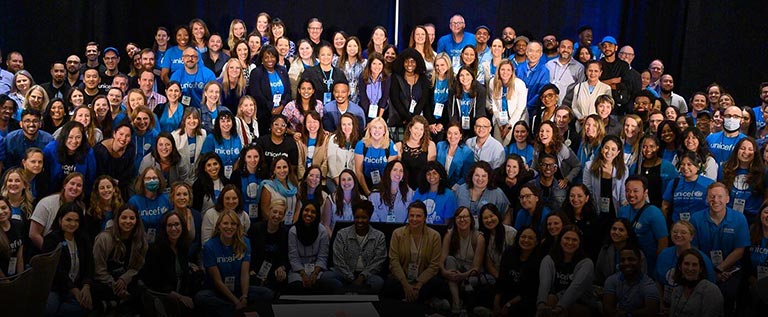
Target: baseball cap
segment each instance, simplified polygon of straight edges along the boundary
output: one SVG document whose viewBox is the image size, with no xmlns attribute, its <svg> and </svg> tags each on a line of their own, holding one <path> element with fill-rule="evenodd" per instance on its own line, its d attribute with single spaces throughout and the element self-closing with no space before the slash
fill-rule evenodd
<svg viewBox="0 0 768 317">
<path fill-rule="evenodd" d="M 527 44 L 530 42 L 529 38 L 525 36 L 517 36 L 514 40 L 513 44 L 514 43 L 518 43 L 517 42 L 522 40 L 523 41 Z"/>
<path fill-rule="evenodd" d="M 489 27 L 485 25 L 481 25 L 479 26 L 475 29 L 475 33 L 476 32 L 481 29 L 485 29 L 490 35 L 491 31 Z"/>
<path fill-rule="evenodd" d="M 614 45 L 617 45 L 617 42 L 615 38 L 611 36 L 605 36 L 600 42 L 600 44 L 602 44 L 606 42 L 610 43 Z"/>
<path fill-rule="evenodd" d="M 114 52 L 119 58 L 120 54 L 119 51 L 114 47 L 108 47 L 104 49 L 102 54 L 104 55 L 108 52 L 110 51 Z"/>
</svg>

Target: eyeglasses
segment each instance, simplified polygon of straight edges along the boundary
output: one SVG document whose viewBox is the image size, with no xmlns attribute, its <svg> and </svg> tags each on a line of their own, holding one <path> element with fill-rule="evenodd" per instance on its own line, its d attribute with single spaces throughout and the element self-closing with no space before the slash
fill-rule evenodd
<svg viewBox="0 0 768 317">
<path fill-rule="evenodd" d="M 106 61 L 113 61 L 119 59 L 116 57 L 104 57 L 103 59 Z"/>
<path fill-rule="evenodd" d="M 307 29 L 315 31 L 320 30 L 322 30 L 322 27 L 310 27 Z"/>
<path fill-rule="evenodd" d="M 520 200 L 524 200 L 532 197 L 536 195 L 530 194 L 519 195 Z"/>
<path fill-rule="evenodd" d="M 557 95 L 556 94 L 550 93 L 549 94 L 545 94 L 541 96 L 543 100 L 544 99 L 548 99 L 553 98 Z"/>
<path fill-rule="evenodd" d="M 196 59 L 199 57 L 196 55 L 183 55 L 183 58 L 187 58 Z"/>
<path fill-rule="evenodd" d="M 166 227 L 180 227 L 181 225 L 181 223 L 177 222 L 173 223 L 167 223 Z"/>
<path fill-rule="evenodd" d="M 543 168 L 547 168 L 547 169 L 551 168 L 555 168 L 557 165 L 553 163 L 543 163 L 539 165 Z"/>
<path fill-rule="evenodd" d="M 459 220 L 466 220 L 470 219 L 470 216 L 466 215 L 461 215 L 463 216 L 457 216 L 456 219 Z"/>
<path fill-rule="evenodd" d="M 488 125 L 475 125 L 476 128 L 483 129 L 488 129 L 491 127 Z"/>
<path fill-rule="evenodd" d="M 40 120 L 32 120 L 26 119 L 28 120 L 22 120 L 22 123 L 27 124 L 36 124 L 40 123 Z M 2 110 L 6 110 L 5 108 Z"/>
<path fill-rule="evenodd" d="M 454 26 L 463 25 L 466 23 L 464 22 L 450 22 L 450 25 Z"/>
</svg>

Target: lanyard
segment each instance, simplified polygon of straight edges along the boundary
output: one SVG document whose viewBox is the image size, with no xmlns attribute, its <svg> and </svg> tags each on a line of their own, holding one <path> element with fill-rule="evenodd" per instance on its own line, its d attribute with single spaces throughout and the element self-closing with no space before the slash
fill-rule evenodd
<svg viewBox="0 0 768 317">
<path fill-rule="evenodd" d="M 508 89 L 505 85 L 502 89 L 502 100 L 501 104 L 502 108 L 502 111 L 508 111 L 508 104 L 507 97 Z"/>
<path fill-rule="evenodd" d="M 330 92 L 331 91 L 331 87 L 333 83 L 333 79 L 332 81 L 334 69 L 332 66 L 328 76 L 326 78 L 325 72 L 320 68 L 322 76 L 323 76 L 326 86 L 327 89 L 326 92 Z"/>
</svg>

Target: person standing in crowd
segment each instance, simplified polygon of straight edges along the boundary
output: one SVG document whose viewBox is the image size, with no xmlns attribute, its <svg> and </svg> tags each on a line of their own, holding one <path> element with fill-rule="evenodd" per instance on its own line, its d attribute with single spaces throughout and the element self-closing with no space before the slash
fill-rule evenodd
<svg viewBox="0 0 768 317">
<path fill-rule="evenodd" d="M 423 58 L 419 52 L 414 49 L 409 49 L 402 51 L 392 65 L 391 82 L 392 80 L 389 96 L 390 105 L 389 112 L 389 117 L 387 121 L 391 136 L 394 141 L 399 141 L 403 140 L 405 127 L 413 116 L 423 114 L 428 105 L 433 99 L 431 95 L 432 91 L 426 73 L 426 68 Z"/>
<path fill-rule="evenodd" d="M 688 249 L 680 254 L 677 261 L 673 278 L 677 285 L 673 290 L 670 310 L 669 308 L 670 316 L 702 316 L 707 317 L 724 316 L 724 311 L 723 306 L 724 298 L 721 292 L 715 284 L 707 280 L 705 266 L 703 258 L 695 249 Z"/>
<path fill-rule="evenodd" d="M 163 190 L 166 186 L 166 180 L 161 171 L 154 167 L 148 167 L 139 174 L 136 178 L 134 189 L 135 194 L 128 200 L 128 203 L 136 208 L 137 215 L 141 220 L 143 227 L 146 231 L 146 240 L 151 243 L 155 241 L 158 231 L 161 230 L 160 223 L 162 216 L 166 213 L 171 210 L 171 204 L 168 195 Z"/>
<path fill-rule="evenodd" d="M 437 42 L 437 53 L 447 53 L 451 59 L 454 73 L 456 73 L 460 66 L 460 58 L 462 49 L 469 45 L 476 46 L 476 39 L 474 34 L 465 31 L 466 24 L 463 16 L 456 14 L 451 17 L 449 22 L 451 33 L 440 37 Z"/>
<path fill-rule="evenodd" d="M 215 76 L 212 71 L 202 65 L 199 61 L 199 55 L 198 51 L 188 46 L 183 52 L 182 56 L 184 67 L 176 71 L 170 76 L 170 80 L 178 81 L 181 84 L 183 95 L 181 103 L 186 106 L 200 107 L 202 105 L 203 87 L 208 83 L 215 80 Z"/>
<path fill-rule="evenodd" d="M 642 264 L 642 255 L 640 249 L 636 246 L 628 246 L 620 250 L 620 273 L 616 273 L 608 278 L 605 283 L 603 290 L 603 296 L 602 301 L 604 313 L 609 316 L 620 316 L 624 315 L 639 316 L 655 316 L 658 312 L 660 299 L 658 290 L 654 282 L 646 273 L 641 270 Z"/>
<path fill-rule="evenodd" d="M 587 258 L 584 252 L 581 230 L 572 225 L 568 225 L 563 228 L 551 250 L 542 260 L 539 272 L 539 283 L 537 301 L 537 314 L 552 315 L 556 316 L 564 313 L 568 315 L 583 316 L 591 315 L 591 309 L 596 305 L 591 286 L 594 278 L 594 265 L 591 259 Z"/>
<path fill-rule="evenodd" d="M 431 140 L 429 135 L 426 131 L 428 123 L 426 119 L 421 115 L 417 115 L 411 119 L 406 128 L 404 138 L 402 141 L 395 144 L 395 150 L 399 153 L 399 157 L 408 175 L 407 184 L 412 189 L 418 188 L 420 170 L 424 167 L 427 162 L 436 160 L 436 148 L 435 143 Z"/>
<path fill-rule="evenodd" d="M 508 212 L 509 202 L 505 194 L 500 188 L 496 187 L 493 176 L 493 171 L 489 163 L 482 161 L 478 161 L 471 165 L 465 179 L 465 183 L 457 187 L 455 191 L 457 199 L 458 206 L 468 207 L 472 216 L 476 218 L 476 224 L 482 207 L 489 203 L 496 205 L 504 216 Z M 446 218 L 446 222 L 450 221 Z"/>
<path fill-rule="evenodd" d="M 419 184 L 413 196 L 413 201 L 423 201 L 427 207 L 427 215 L 426 222 L 429 224 L 447 224 L 446 220 L 449 219 L 452 212 L 456 210 L 457 205 L 455 193 L 449 186 L 449 181 L 446 172 L 442 165 L 434 161 L 429 161 L 419 172 Z"/>
<path fill-rule="evenodd" d="M 627 205 L 620 208 L 617 214 L 617 218 L 624 218 L 630 221 L 630 230 L 634 231 L 638 239 L 639 245 L 646 258 L 649 275 L 655 276 L 656 260 L 657 256 L 662 250 L 668 246 L 668 237 L 667 222 L 661 211 L 657 206 L 647 203 L 648 189 L 650 184 L 645 177 L 638 175 L 631 175 L 626 179 L 625 184 Z"/>
<path fill-rule="evenodd" d="M 260 55 L 260 66 L 255 68 L 250 74 L 249 90 L 249 95 L 253 96 L 256 102 L 257 108 L 256 114 L 260 122 L 267 122 L 272 115 L 281 114 L 286 104 L 293 99 L 293 95 L 290 90 L 290 82 L 287 71 L 284 67 L 277 65 L 278 54 L 276 50 L 273 46 L 267 46 L 262 51 Z M 259 132 L 262 136 L 268 134 L 268 126 L 263 124 Z"/>
<path fill-rule="evenodd" d="M 450 123 L 446 129 L 446 140 L 441 141 L 436 145 L 437 150 L 436 161 L 443 165 L 447 173 L 448 183 L 451 188 L 457 185 L 463 185 L 470 167 L 475 161 L 474 152 L 463 141 L 463 135 L 461 127 L 458 123 Z"/>
<path fill-rule="evenodd" d="M 722 125 L 723 131 L 710 133 L 706 140 L 709 145 L 710 150 L 718 163 L 722 167 L 728 159 L 731 153 L 734 149 L 735 144 L 740 140 L 746 137 L 740 130 L 742 115 L 741 109 L 735 106 L 730 106 L 732 107 L 725 108 L 723 114 L 723 121 Z"/>
<path fill-rule="evenodd" d="M 369 195 L 369 199 L 373 204 L 375 209 L 371 219 L 372 222 L 400 223 L 405 223 L 408 218 L 408 206 L 413 200 L 414 191 L 407 185 L 408 173 L 403 164 L 400 160 L 396 159 L 387 163 L 381 181 L 376 190 Z"/>
<path fill-rule="evenodd" d="M 529 119 L 526 115 L 527 109 L 525 105 L 527 104 L 527 89 L 523 81 L 515 76 L 515 70 L 511 62 L 507 60 L 502 60 L 497 67 L 498 71 L 488 84 L 488 102 L 487 107 L 492 109 L 494 127 L 493 130 L 493 137 L 501 142 L 505 146 L 510 144 L 512 139 L 513 125 L 517 122 L 523 119 Z"/>
</svg>

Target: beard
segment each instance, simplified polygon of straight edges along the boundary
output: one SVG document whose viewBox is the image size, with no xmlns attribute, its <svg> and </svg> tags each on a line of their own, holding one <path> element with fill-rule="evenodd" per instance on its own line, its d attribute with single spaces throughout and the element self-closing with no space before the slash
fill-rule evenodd
<svg viewBox="0 0 768 317">
<path fill-rule="evenodd" d="M 504 46 L 509 46 L 513 45 L 513 43 L 514 39 L 509 39 L 508 41 L 505 37 L 504 39 L 503 37 L 502 42 Z"/>
</svg>

